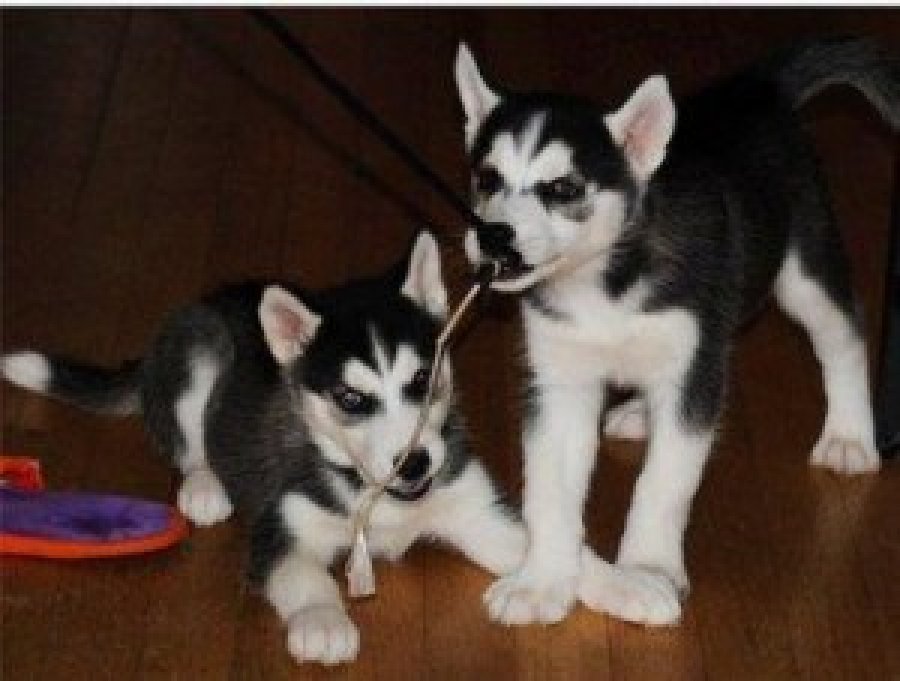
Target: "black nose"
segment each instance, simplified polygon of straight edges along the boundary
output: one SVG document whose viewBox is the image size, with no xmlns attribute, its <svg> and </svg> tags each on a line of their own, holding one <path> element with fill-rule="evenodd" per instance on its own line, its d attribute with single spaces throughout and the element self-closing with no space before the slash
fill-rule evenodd
<svg viewBox="0 0 900 681">
<path fill-rule="evenodd" d="M 415 449 L 409 453 L 405 460 L 398 471 L 399 476 L 406 482 L 415 482 L 421 479 L 428 471 L 430 463 L 430 458 L 426 449 Z"/>
<path fill-rule="evenodd" d="M 512 249 L 512 244 L 515 233 L 510 225 L 503 223 L 482 223 L 476 226 L 476 233 L 480 248 L 489 257 L 493 259 L 508 259 L 514 252 Z"/>
</svg>

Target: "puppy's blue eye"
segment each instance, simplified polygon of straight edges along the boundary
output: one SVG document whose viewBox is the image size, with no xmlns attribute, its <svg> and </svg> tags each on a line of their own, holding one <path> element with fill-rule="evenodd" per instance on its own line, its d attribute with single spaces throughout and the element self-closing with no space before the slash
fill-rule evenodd
<svg viewBox="0 0 900 681">
<path fill-rule="evenodd" d="M 371 398 L 364 394 L 340 382 L 330 392 L 332 398 L 339 408 L 345 412 L 351 414 L 360 414 L 369 411 L 371 404 Z"/>
<path fill-rule="evenodd" d="M 536 187 L 536 192 L 544 202 L 564 203 L 573 201 L 581 198 L 584 194 L 584 185 L 566 177 L 562 177 L 549 182 L 539 183 Z"/>
<path fill-rule="evenodd" d="M 502 188 L 503 182 L 502 177 L 496 169 L 488 166 L 478 170 L 475 175 L 475 188 L 477 193 L 487 195 L 492 195 L 498 192 Z"/>
</svg>

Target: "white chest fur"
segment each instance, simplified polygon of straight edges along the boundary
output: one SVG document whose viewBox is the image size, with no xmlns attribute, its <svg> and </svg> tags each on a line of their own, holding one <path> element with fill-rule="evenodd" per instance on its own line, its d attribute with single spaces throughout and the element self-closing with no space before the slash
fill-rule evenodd
<svg viewBox="0 0 900 681">
<path fill-rule="evenodd" d="M 576 282 L 556 285 L 546 291 L 546 301 L 556 314 L 547 314 L 528 305 L 522 305 L 530 363 L 540 380 L 557 383 L 584 383 L 600 379 L 619 384 L 646 387 L 659 381 L 678 380 L 693 356 L 698 340 L 696 319 L 686 310 L 674 308 L 648 312 L 641 309 L 646 293 L 641 285 L 636 286 L 619 299 L 612 299 L 594 282 Z"/>
</svg>

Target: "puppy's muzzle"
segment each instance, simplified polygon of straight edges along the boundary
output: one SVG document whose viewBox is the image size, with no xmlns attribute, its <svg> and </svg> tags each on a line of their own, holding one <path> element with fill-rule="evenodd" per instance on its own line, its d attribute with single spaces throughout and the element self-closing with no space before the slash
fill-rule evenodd
<svg viewBox="0 0 900 681">
<path fill-rule="evenodd" d="M 431 486 L 431 479 L 428 475 L 431 463 L 430 456 L 425 448 L 421 448 L 411 451 L 397 472 L 399 484 L 388 489 L 389 493 L 396 498 L 406 501 L 414 501 L 425 495 Z"/>
<path fill-rule="evenodd" d="M 515 233 L 512 227 L 505 223 L 482 223 L 476 226 L 476 234 L 479 246 L 483 254 L 490 260 L 498 262 L 501 266 L 500 278 L 514 278 L 523 274 L 531 268 L 523 262 L 521 254 L 513 247 Z"/>
<path fill-rule="evenodd" d="M 509 258 L 515 257 L 521 260 L 520 256 L 512 247 L 515 231 L 506 223 L 481 223 L 476 226 L 476 235 L 480 249 L 487 258 L 503 262 Z"/>
</svg>

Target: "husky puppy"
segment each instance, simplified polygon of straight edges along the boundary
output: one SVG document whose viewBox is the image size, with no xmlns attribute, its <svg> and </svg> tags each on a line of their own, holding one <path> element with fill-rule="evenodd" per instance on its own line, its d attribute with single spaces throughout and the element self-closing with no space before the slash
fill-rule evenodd
<svg viewBox="0 0 900 681">
<path fill-rule="evenodd" d="M 327 567 L 351 543 L 351 515 L 369 481 L 385 479 L 412 432 L 425 392 L 435 343 L 447 306 L 436 241 L 423 231 L 405 262 L 385 275 L 310 294 L 286 285 L 249 284 L 225 288 L 172 315 L 143 359 L 110 371 L 32 352 L 4 355 L 1 370 L 8 381 L 96 411 L 119 414 L 141 412 L 150 433 L 185 476 L 178 495 L 178 506 L 196 525 L 209 525 L 229 517 L 238 507 L 251 522 L 251 575 L 288 627 L 288 649 L 298 661 L 313 660 L 328 664 L 351 660 L 358 654 L 359 635 L 344 608 L 337 583 Z M 445 541 L 494 574 L 512 571 L 524 553 L 525 533 L 503 504 L 480 463 L 471 457 L 456 405 L 449 360 L 444 360 L 432 410 L 419 442 L 372 513 L 368 535 L 371 552 L 398 559 L 418 537 Z"/>
<path fill-rule="evenodd" d="M 505 266 L 498 290 L 521 293 L 529 385 L 524 434 L 524 519 L 531 536 L 526 558 L 516 572 L 497 581 L 485 596 L 494 619 L 515 624 L 559 619 L 574 600 L 584 531 L 582 515 L 608 385 L 636 387 L 639 397 L 607 415 L 607 434 L 649 438 L 647 456 L 635 489 L 616 563 L 625 573 L 664 575 L 669 588 L 666 604 L 658 602 L 657 619 L 676 622 L 688 583 L 682 542 L 690 507 L 714 438 L 725 392 L 729 347 L 736 330 L 772 293 L 782 309 L 808 332 L 822 369 L 828 410 L 809 462 L 845 474 L 876 472 L 880 461 L 874 443 L 865 346 L 853 301 L 848 264 L 811 145 L 794 110 L 829 84 L 848 84 L 860 90 L 895 130 L 900 124 L 900 67 L 864 42 L 842 39 L 812 43 L 781 53 L 682 102 L 677 113 L 664 76 L 649 77 L 620 108 L 608 113 L 579 98 L 555 94 L 517 94 L 494 89 L 484 80 L 465 44 L 459 48 L 454 71 L 465 116 L 465 140 L 473 171 L 474 208 L 486 224 L 466 234 L 466 252 L 473 265 L 496 259 Z"/>
</svg>

